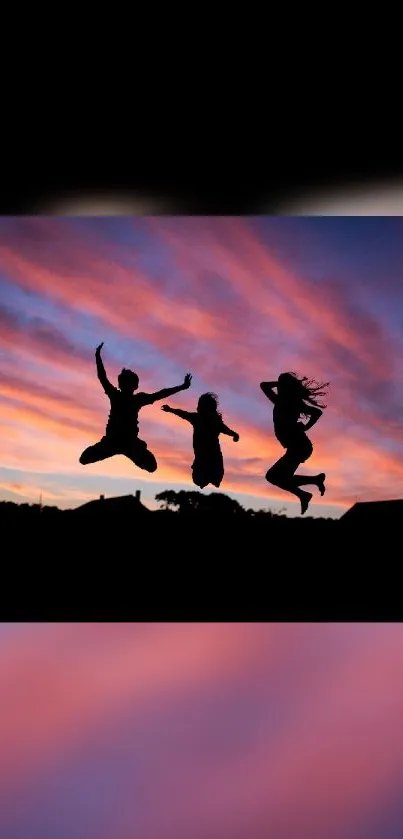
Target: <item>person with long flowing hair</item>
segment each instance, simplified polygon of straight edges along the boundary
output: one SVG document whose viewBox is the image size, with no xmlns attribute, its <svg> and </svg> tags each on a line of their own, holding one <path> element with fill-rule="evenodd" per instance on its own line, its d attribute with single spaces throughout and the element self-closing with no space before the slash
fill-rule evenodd
<svg viewBox="0 0 403 839">
<path fill-rule="evenodd" d="M 222 433 L 232 437 L 235 443 L 239 440 L 239 435 L 224 424 L 221 414 L 218 410 L 218 398 L 215 394 L 207 392 L 201 395 L 198 401 L 196 413 L 172 408 L 168 405 L 163 405 L 162 410 L 173 414 L 189 422 L 193 427 L 193 438 L 194 460 L 192 466 L 192 475 L 194 484 L 202 489 L 210 483 L 218 488 L 224 478 L 224 468 L 222 452 L 220 447 L 219 436 Z"/>
<path fill-rule="evenodd" d="M 286 452 L 268 471 L 265 477 L 268 482 L 297 496 L 301 504 L 301 514 L 306 513 L 313 494 L 300 488 L 306 485 L 316 486 L 323 497 L 325 490 L 325 472 L 312 476 L 295 474 L 298 467 L 312 455 L 313 447 L 307 432 L 321 417 L 326 405 L 318 400 L 326 394 L 329 383 L 319 383 L 306 377 L 299 377 L 293 372 L 280 373 L 277 381 L 261 382 L 260 386 L 264 394 L 274 404 L 273 411 L 274 432 L 276 437 Z M 303 422 L 301 417 L 305 417 L 307 421 Z"/>
</svg>

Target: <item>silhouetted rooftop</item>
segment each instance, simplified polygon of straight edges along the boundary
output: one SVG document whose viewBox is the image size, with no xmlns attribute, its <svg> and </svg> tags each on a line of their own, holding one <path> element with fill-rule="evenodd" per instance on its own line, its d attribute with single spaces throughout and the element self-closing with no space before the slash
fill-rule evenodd
<svg viewBox="0 0 403 839">
<path fill-rule="evenodd" d="M 358 502 L 351 507 L 341 518 L 342 521 L 348 520 L 348 522 L 357 523 L 361 521 L 367 523 L 377 523 L 381 520 L 386 519 L 401 520 L 403 523 L 403 499 L 398 499 L 394 500 L 365 502 Z"/>
<path fill-rule="evenodd" d="M 136 495 L 130 494 L 122 496 L 106 498 L 102 495 L 97 499 L 92 500 L 76 508 L 73 512 L 96 512 L 98 515 L 104 509 L 106 513 L 144 512 L 148 513 L 152 512 L 140 501 L 140 491 L 136 491 Z"/>
</svg>

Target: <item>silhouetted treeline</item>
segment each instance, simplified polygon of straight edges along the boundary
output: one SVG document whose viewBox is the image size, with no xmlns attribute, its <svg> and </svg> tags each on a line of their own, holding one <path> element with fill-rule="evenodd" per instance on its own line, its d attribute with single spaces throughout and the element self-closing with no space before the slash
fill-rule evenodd
<svg viewBox="0 0 403 839">
<path fill-rule="evenodd" d="M 237 501 L 222 493 L 204 494 L 196 491 L 179 491 L 167 490 L 155 496 L 162 506 L 157 510 L 151 511 L 141 504 L 132 508 L 124 503 L 126 498 L 98 500 L 75 509 L 61 510 L 54 506 L 0 502 L 0 527 L 8 546 L 26 554 L 27 547 L 37 556 L 45 551 L 58 559 L 67 554 L 74 560 L 80 554 L 90 558 L 100 556 L 108 545 L 107 553 L 110 561 L 123 556 L 143 567 L 151 561 L 165 562 L 180 558 L 190 568 L 202 557 L 205 565 L 220 558 L 227 563 L 239 558 L 249 561 L 250 556 L 260 554 L 264 562 L 273 559 L 273 545 L 279 541 L 284 545 L 291 540 L 304 545 L 302 552 L 311 550 L 315 542 L 323 540 L 330 545 L 340 523 L 330 518 L 290 518 L 280 512 L 246 509 Z"/>
<path fill-rule="evenodd" d="M 151 512 L 137 498 L 99 499 L 72 510 L 61 510 L 54 506 L 0 502 L 1 564 L 2 578 L 1 597 L 2 619 L 24 620 L 41 619 L 56 620 L 169 620 L 180 615 L 183 620 L 303 620 L 315 614 L 317 620 L 366 619 L 371 598 L 384 617 L 400 589 L 397 578 L 399 534 L 394 525 L 380 526 L 372 513 L 373 528 L 356 522 L 351 528 L 343 519 L 292 517 L 279 513 L 247 510 L 225 494 L 165 490 L 157 496 L 162 508 Z M 393 619 L 401 620 L 400 612 L 395 609 Z M 337 604 L 330 612 L 330 602 Z"/>
<path fill-rule="evenodd" d="M 293 526 L 300 520 L 296 517 L 288 517 L 284 511 L 277 512 L 267 509 L 256 510 L 251 508 L 246 509 L 239 502 L 223 493 L 213 493 L 206 495 L 196 491 L 183 491 L 166 490 L 154 496 L 161 504 L 160 508 L 149 512 L 161 519 L 170 516 L 209 515 L 217 518 L 228 517 L 246 520 L 277 523 L 281 521 L 282 525 Z M 0 522 L 5 524 L 9 521 L 19 521 L 22 525 L 38 521 L 46 522 L 67 520 L 71 521 L 79 511 L 82 518 L 90 512 L 85 509 L 86 505 L 77 508 L 61 510 L 56 506 L 41 505 L 37 503 L 17 503 L 9 501 L 0 501 Z M 104 518 L 108 508 L 100 505 L 91 509 L 91 517 Z M 306 517 L 301 523 L 311 522 L 317 524 L 325 522 L 332 524 L 336 521 L 332 518 L 320 518 Z M 114 509 L 113 516 L 120 520 L 121 514 L 117 504 Z M 125 510 L 123 515 L 128 516 Z"/>
<path fill-rule="evenodd" d="M 0 501 L 0 523 L 5 524 L 11 521 L 18 521 L 22 525 L 31 523 L 42 518 L 46 521 L 57 519 L 60 520 L 66 511 L 61 510 L 56 506 L 42 506 L 38 504 L 21 503 L 19 504 L 8 501 Z"/>
</svg>

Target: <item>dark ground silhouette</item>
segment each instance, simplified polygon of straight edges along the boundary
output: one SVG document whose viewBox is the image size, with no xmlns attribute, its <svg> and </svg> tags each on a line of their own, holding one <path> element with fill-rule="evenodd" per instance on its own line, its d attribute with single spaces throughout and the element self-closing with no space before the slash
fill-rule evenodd
<svg viewBox="0 0 403 839">
<path fill-rule="evenodd" d="M 109 530 L 117 544 L 119 537 L 125 546 L 135 533 L 136 540 L 143 532 L 153 531 L 153 540 L 163 539 L 164 526 L 172 527 L 193 541 L 195 533 L 205 534 L 206 539 L 212 539 L 212 552 L 215 538 L 222 537 L 229 549 L 233 542 L 233 533 L 244 531 L 257 537 L 264 533 L 289 535 L 325 531 L 330 534 L 342 527 L 343 519 L 304 517 L 287 517 L 284 513 L 267 510 L 245 509 L 239 502 L 223 493 L 214 492 L 206 494 L 196 491 L 182 491 L 166 490 L 154 496 L 161 506 L 152 511 L 140 502 L 140 494 L 108 498 L 101 497 L 75 508 L 62 510 L 56 506 L 0 501 L 0 529 L 14 532 L 14 542 L 23 541 L 31 534 L 54 535 L 77 533 L 102 540 L 107 539 Z M 187 552 L 189 546 L 176 545 L 174 550 Z M 206 529 L 206 521 L 214 527 L 214 535 Z"/>
<path fill-rule="evenodd" d="M 223 494 L 166 490 L 157 496 L 162 509 L 144 512 L 134 496 L 90 502 L 77 509 L 61 511 L 58 507 L 0 502 L 0 520 L 2 572 L 0 599 L 2 620 L 112 620 L 116 621 L 209 620 L 403 620 L 403 608 L 400 589 L 399 551 L 402 501 L 394 516 L 378 521 L 371 504 L 371 515 L 336 520 L 331 518 L 289 517 L 268 511 L 250 511 Z"/>
<path fill-rule="evenodd" d="M 6 530 L 14 530 L 16 540 L 27 538 L 29 533 L 37 535 L 40 531 L 45 539 L 57 532 L 59 541 L 61 534 L 78 534 L 102 541 L 112 536 L 119 550 L 118 539 L 127 546 L 127 541 L 135 535 L 136 539 L 149 532 L 153 532 L 153 542 L 164 541 L 164 528 L 170 528 L 194 542 L 195 533 L 211 540 L 214 551 L 214 540 L 222 539 L 229 552 L 233 546 L 233 534 L 244 531 L 257 538 L 263 533 L 279 534 L 307 533 L 311 530 L 332 532 L 339 527 L 339 521 L 332 518 L 291 517 L 268 510 L 245 509 L 239 502 L 223 493 L 214 492 L 206 494 L 196 491 L 183 491 L 166 490 L 154 496 L 160 504 L 159 509 L 150 510 L 140 502 L 140 494 L 106 499 L 102 497 L 73 509 L 62 510 L 54 506 L 0 501 L 0 527 Z M 175 551 L 187 553 L 188 545 L 175 544 Z M 206 526 L 207 521 L 214 529 L 214 535 Z"/>
</svg>

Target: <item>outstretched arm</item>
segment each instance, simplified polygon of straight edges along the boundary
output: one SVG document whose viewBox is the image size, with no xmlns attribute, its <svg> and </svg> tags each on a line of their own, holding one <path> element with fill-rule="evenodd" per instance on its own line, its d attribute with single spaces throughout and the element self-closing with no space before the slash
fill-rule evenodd
<svg viewBox="0 0 403 839">
<path fill-rule="evenodd" d="M 152 404 L 157 401 L 167 398 L 172 395 L 178 392 L 189 388 L 191 383 L 192 378 L 191 374 L 187 373 L 185 377 L 184 381 L 181 385 L 171 388 L 166 388 L 151 394 L 145 394 L 146 400 L 146 404 Z"/>
<path fill-rule="evenodd" d="M 103 341 L 97 348 L 95 354 L 96 360 L 97 374 L 100 382 L 106 394 L 109 395 L 116 389 L 114 387 L 108 379 L 106 373 L 101 356 L 101 350 L 103 346 Z"/>
<path fill-rule="evenodd" d="M 229 436 L 233 437 L 234 442 L 238 442 L 239 440 L 239 434 L 232 430 L 226 425 L 223 422 L 220 430 L 222 434 L 223 433 Z"/>
<path fill-rule="evenodd" d="M 277 387 L 278 384 L 276 380 L 271 382 L 261 382 L 260 387 L 267 398 L 269 398 L 274 404 L 277 399 L 277 394 L 274 394 L 273 387 Z"/>
<path fill-rule="evenodd" d="M 192 413 L 179 409 L 174 409 L 172 408 L 168 405 L 163 405 L 161 409 L 162 410 L 173 414 L 192 423 L 193 417 Z"/>
<path fill-rule="evenodd" d="M 309 430 L 319 419 L 322 415 L 323 411 L 316 407 L 306 405 L 304 402 L 304 413 L 309 414 L 310 418 L 307 423 L 302 423 L 305 430 Z"/>
</svg>

